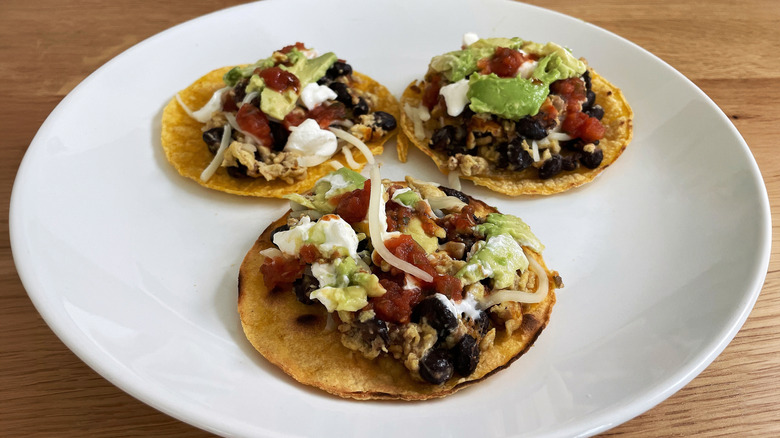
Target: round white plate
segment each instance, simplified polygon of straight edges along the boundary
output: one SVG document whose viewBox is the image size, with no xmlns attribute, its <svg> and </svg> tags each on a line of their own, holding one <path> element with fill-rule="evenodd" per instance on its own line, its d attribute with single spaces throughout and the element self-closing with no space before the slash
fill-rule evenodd
<svg viewBox="0 0 780 438">
<path fill-rule="evenodd" d="M 228 9 L 179 25 L 135 46 L 100 68 L 63 100 L 40 129 L 22 162 L 12 194 L 10 222 L 14 258 L 25 288 L 45 320 L 68 347 L 105 378 L 141 400 L 184 421 L 219 434 L 250 436 L 568 436 L 596 434 L 650 409 L 691 380 L 722 351 L 744 322 L 760 291 L 768 263 L 771 231 L 767 193 L 747 145 L 717 106 L 681 74 L 638 46 L 582 21 L 526 5 L 500 1 L 271 1 Z M 322 51 L 332 51 L 400 95 L 405 85 L 425 72 L 430 56 L 459 48 L 462 34 L 469 30 L 484 36 L 513 36 L 565 44 L 623 90 L 636 114 L 634 140 L 620 159 L 590 185 L 551 197 L 509 199 L 465 183 L 465 190 L 504 211 L 524 217 L 547 247 L 545 259 L 566 281 L 548 327 L 528 354 L 504 371 L 449 398 L 421 403 L 359 402 L 338 399 L 296 383 L 259 356 L 245 340 L 236 311 L 237 269 L 258 234 L 287 208 L 284 201 L 241 198 L 211 191 L 179 176 L 164 159 L 159 140 L 161 111 L 173 94 L 213 68 L 253 61 L 297 40 Z M 383 176 L 397 178 L 410 174 L 443 183 L 447 181 L 421 153 L 412 151 L 409 164 L 399 165 L 392 142 L 383 156 Z"/>
</svg>

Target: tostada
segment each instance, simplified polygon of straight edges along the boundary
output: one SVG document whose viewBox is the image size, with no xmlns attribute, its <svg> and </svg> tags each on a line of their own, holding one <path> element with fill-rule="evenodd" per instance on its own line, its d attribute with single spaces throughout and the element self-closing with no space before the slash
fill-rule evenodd
<svg viewBox="0 0 780 438">
<path fill-rule="evenodd" d="M 315 182 L 339 165 L 346 165 L 359 171 L 365 163 L 365 153 L 381 154 L 384 143 L 395 131 L 399 114 L 398 102 L 385 87 L 369 77 L 353 70 L 351 66 L 331 52 L 319 55 L 299 42 L 273 52 L 271 56 L 250 65 L 223 68 L 212 71 L 176 95 L 167 105 L 162 115 L 162 143 L 167 159 L 181 174 L 207 187 L 234 194 L 265 197 L 278 197 L 311 189 Z"/>
</svg>

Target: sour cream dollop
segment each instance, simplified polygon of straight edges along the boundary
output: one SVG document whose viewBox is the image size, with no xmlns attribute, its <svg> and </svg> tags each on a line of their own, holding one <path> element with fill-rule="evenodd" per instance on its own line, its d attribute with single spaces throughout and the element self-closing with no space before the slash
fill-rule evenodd
<svg viewBox="0 0 780 438">
<path fill-rule="evenodd" d="M 318 123 L 313 119 L 307 119 L 297 127 L 291 127 L 291 133 L 285 146 L 284 150 L 290 152 L 297 152 L 302 155 L 299 159 L 299 164 L 308 167 L 314 166 L 322 163 L 329 159 L 336 151 L 338 147 L 338 142 L 336 136 L 330 131 L 321 129 Z"/>
<path fill-rule="evenodd" d="M 332 89 L 324 85 L 320 85 L 314 82 L 305 86 L 301 92 L 300 99 L 309 110 L 328 100 L 336 99 L 337 95 Z"/>
<path fill-rule="evenodd" d="M 469 79 L 463 79 L 440 88 L 440 94 L 444 97 L 447 108 L 448 115 L 455 117 L 462 113 L 465 107 L 469 102 L 467 95 L 469 88 Z"/>
</svg>

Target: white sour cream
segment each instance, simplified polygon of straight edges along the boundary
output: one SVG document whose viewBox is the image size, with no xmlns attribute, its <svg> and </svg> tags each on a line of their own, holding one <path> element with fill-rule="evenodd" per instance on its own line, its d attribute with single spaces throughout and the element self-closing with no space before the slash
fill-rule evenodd
<svg viewBox="0 0 780 438">
<path fill-rule="evenodd" d="M 290 152 L 297 152 L 302 155 L 299 159 L 299 164 L 306 167 L 314 166 L 322 163 L 329 159 L 336 151 L 338 147 L 338 142 L 336 136 L 331 131 L 321 129 L 318 124 L 314 119 L 307 119 L 297 127 L 291 127 L 291 133 L 285 146 L 284 150 Z"/>
<path fill-rule="evenodd" d="M 453 117 L 457 116 L 462 113 L 465 107 L 469 102 L 467 95 L 469 88 L 469 83 L 468 79 L 463 79 L 440 88 L 440 95 L 444 96 L 448 114 Z"/>
<path fill-rule="evenodd" d="M 332 89 L 324 85 L 320 85 L 316 83 L 310 83 L 304 87 L 301 93 L 300 98 L 304 105 L 310 110 L 322 103 L 328 100 L 334 99 L 338 96 Z"/>
<path fill-rule="evenodd" d="M 475 42 L 479 40 L 479 36 L 475 33 L 471 32 L 468 32 L 463 35 L 462 44 L 464 48 L 469 46 Z"/>
</svg>

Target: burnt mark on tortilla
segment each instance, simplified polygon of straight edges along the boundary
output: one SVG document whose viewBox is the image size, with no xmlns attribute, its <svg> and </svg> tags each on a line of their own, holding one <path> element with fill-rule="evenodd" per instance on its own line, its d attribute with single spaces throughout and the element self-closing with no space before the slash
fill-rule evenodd
<svg viewBox="0 0 780 438">
<path fill-rule="evenodd" d="M 300 325 L 309 327 L 315 325 L 319 322 L 320 316 L 313 314 L 304 314 L 296 317 L 296 323 Z"/>
</svg>

